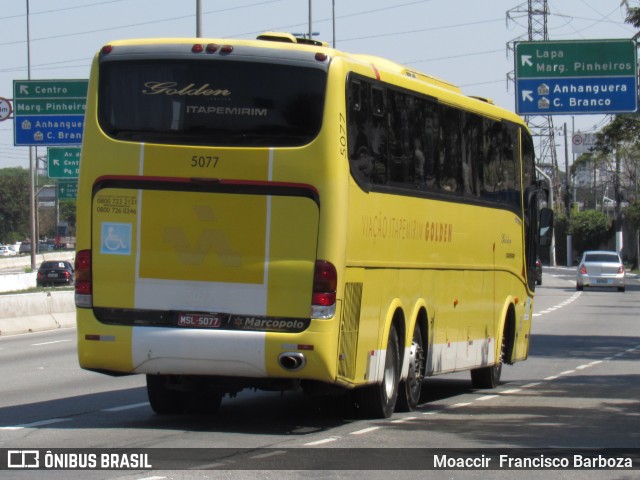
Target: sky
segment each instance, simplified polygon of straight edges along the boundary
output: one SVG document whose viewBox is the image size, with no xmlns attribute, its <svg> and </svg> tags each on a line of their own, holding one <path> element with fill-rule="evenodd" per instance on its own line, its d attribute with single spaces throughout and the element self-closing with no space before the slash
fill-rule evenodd
<svg viewBox="0 0 640 480">
<path fill-rule="evenodd" d="M 311 30 L 319 34 L 313 37 L 327 42 L 344 51 L 381 56 L 458 85 L 465 94 L 491 98 L 499 106 L 515 111 L 515 86 L 506 79 L 514 69 L 513 51 L 508 47 L 516 40 L 527 40 L 527 1 L 509 0 L 234 0 L 223 2 L 216 0 L 201 0 L 202 16 L 202 36 L 210 38 L 254 38 L 263 31 L 308 32 L 311 15 Z M 92 58 L 101 46 L 114 40 L 127 38 L 192 37 L 196 34 L 196 0 L 0 0 L 0 97 L 10 99 L 13 95 L 13 80 L 27 80 L 29 64 L 32 80 L 87 79 Z M 549 0 L 548 35 L 551 40 L 630 39 L 636 32 L 635 28 L 623 22 L 627 12 L 619 0 Z M 0 167 L 29 167 L 29 147 L 14 147 L 13 119 L 0 122 Z M 553 120 L 555 128 L 567 123 L 569 131 L 591 132 L 600 129 L 611 120 L 607 115 L 557 116 Z"/>
</svg>

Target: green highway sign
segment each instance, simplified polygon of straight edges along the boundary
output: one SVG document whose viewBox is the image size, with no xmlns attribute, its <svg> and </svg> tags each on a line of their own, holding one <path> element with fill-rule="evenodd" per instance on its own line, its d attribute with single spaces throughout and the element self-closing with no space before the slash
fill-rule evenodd
<svg viewBox="0 0 640 480">
<path fill-rule="evenodd" d="M 81 147 L 50 147 L 47 149 L 48 153 L 48 178 L 71 179 L 77 179 L 79 173 L 80 157 Z"/>
<path fill-rule="evenodd" d="M 515 55 L 516 111 L 522 115 L 585 114 L 597 114 L 628 113 L 637 111 L 637 74 L 636 45 L 631 39 L 613 40 L 554 41 L 516 42 Z"/>
<path fill-rule="evenodd" d="M 88 84 L 88 80 L 14 80 L 14 106 L 14 146 L 26 146 L 77 145 L 81 144 Z"/>
<path fill-rule="evenodd" d="M 59 200 L 72 199 L 77 199 L 78 184 L 77 180 L 71 180 L 67 181 L 59 180 L 57 186 L 57 196 Z"/>
<path fill-rule="evenodd" d="M 88 80 L 63 80 L 14 80 L 14 100 L 30 99 L 39 98 L 43 99 L 58 98 L 86 98 L 87 90 Z"/>
<path fill-rule="evenodd" d="M 84 115 L 86 108 L 86 101 L 83 99 L 78 100 L 70 99 L 22 99 L 16 103 L 17 110 L 14 111 L 18 115 Z"/>
<path fill-rule="evenodd" d="M 550 41 L 516 42 L 516 78 L 547 78 L 570 77 L 607 77 L 632 76 L 636 74 L 635 65 L 636 46 L 632 40 L 588 40 L 584 41 Z"/>
</svg>

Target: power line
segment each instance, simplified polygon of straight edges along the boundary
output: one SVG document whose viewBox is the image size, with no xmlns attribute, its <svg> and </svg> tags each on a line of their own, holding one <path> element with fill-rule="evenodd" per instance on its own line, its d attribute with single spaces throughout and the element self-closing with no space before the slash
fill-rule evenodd
<svg viewBox="0 0 640 480">
<path fill-rule="evenodd" d="M 95 3 L 76 6 L 36 12 L 30 12 L 29 15 L 32 16 L 43 14 L 53 13 L 57 13 L 62 11 L 73 10 L 77 10 L 83 8 L 91 7 L 99 5 L 121 2 L 125 0 L 107 0 Z M 4 17 L 0 17 L 0 21 L 3 20 L 19 18 L 26 17 L 26 14 L 20 14 L 18 15 L 8 16 Z"/>
<path fill-rule="evenodd" d="M 401 32 L 395 32 L 384 34 L 377 34 L 359 37 L 348 38 L 344 39 L 340 39 L 340 42 L 346 42 L 366 39 L 377 38 L 399 35 L 418 33 L 429 31 L 434 31 L 447 29 L 452 28 L 457 28 L 475 25 L 497 22 L 498 21 L 502 22 L 504 20 L 502 18 L 498 18 L 466 23 L 449 25 L 437 27 L 430 27 L 422 29 L 410 30 L 405 30 Z"/>
<path fill-rule="evenodd" d="M 71 33 L 49 36 L 44 37 L 32 38 L 31 42 L 56 39 L 96 33 L 116 30 L 125 28 L 138 27 L 142 26 L 175 21 L 194 17 L 195 13 L 193 14 L 185 15 L 150 21 L 111 27 L 86 31 Z M 266 0 L 260 2 L 233 7 L 226 8 L 212 11 L 204 12 L 203 15 L 215 14 L 224 12 L 280 2 L 284 0 Z M 17 41 L 0 43 L 0 46 L 12 45 L 26 43 L 26 40 L 21 40 Z"/>
</svg>

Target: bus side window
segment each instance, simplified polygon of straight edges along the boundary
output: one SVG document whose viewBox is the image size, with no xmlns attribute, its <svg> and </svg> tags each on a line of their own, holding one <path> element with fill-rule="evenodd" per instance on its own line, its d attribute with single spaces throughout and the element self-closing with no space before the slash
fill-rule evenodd
<svg viewBox="0 0 640 480">
<path fill-rule="evenodd" d="M 362 109 L 362 83 L 358 80 L 352 80 L 350 85 L 349 94 L 350 106 L 349 104 L 351 110 L 358 112 Z"/>
<path fill-rule="evenodd" d="M 348 85 L 348 106 L 349 110 L 348 115 L 348 139 L 349 159 L 353 173 L 361 180 L 368 184 L 371 180 L 371 174 L 373 170 L 373 159 L 371 155 L 371 147 L 369 139 L 367 135 L 367 121 L 368 115 L 363 103 L 363 96 L 366 91 L 366 87 L 360 80 L 352 79 Z"/>
<path fill-rule="evenodd" d="M 444 105 L 440 105 L 439 114 L 440 112 L 439 144 L 440 148 L 438 162 L 438 171 L 439 189 L 444 192 L 451 193 L 456 193 L 461 191 L 462 178 L 461 165 L 461 156 L 460 152 L 461 144 L 461 114 L 459 110 Z"/>
<path fill-rule="evenodd" d="M 372 87 L 371 90 L 372 110 L 373 116 L 378 117 L 383 117 L 385 113 L 385 107 L 384 90 L 378 87 Z"/>
</svg>

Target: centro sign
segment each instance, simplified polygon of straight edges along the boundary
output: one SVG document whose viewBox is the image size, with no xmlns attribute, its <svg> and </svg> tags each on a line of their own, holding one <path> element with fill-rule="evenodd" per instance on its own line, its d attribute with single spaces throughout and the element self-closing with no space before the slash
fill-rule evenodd
<svg viewBox="0 0 640 480">
<path fill-rule="evenodd" d="M 14 80 L 14 145 L 34 146 L 77 145 L 81 144 L 85 110 L 88 80 Z"/>
</svg>

